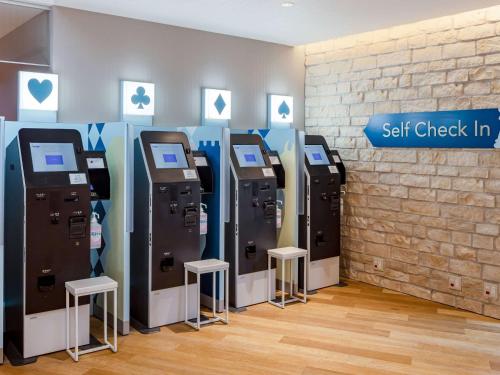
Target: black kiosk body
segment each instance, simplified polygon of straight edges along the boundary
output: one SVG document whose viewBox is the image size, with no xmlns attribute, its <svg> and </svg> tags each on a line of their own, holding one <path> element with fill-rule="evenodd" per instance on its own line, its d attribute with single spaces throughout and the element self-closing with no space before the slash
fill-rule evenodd
<svg viewBox="0 0 500 375">
<path fill-rule="evenodd" d="M 323 136 L 305 135 L 305 204 L 304 215 L 299 216 L 299 246 L 309 250 L 309 268 L 307 272 L 307 290 L 313 290 L 339 284 L 340 226 L 341 211 L 340 196 L 341 177 L 332 154 Z M 299 288 L 303 288 L 303 272 L 299 271 Z M 304 262 L 299 262 L 301 269 Z"/>
<path fill-rule="evenodd" d="M 135 142 L 134 175 L 134 230 L 131 236 L 131 322 L 142 331 L 154 330 L 158 327 L 185 320 L 184 262 L 200 260 L 200 181 L 188 140 L 185 134 L 180 132 L 143 131 Z M 189 319 L 196 317 L 197 309 L 197 293 L 196 286 L 190 278 L 189 293 Z"/>
<path fill-rule="evenodd" d="M 270 160 L 260 136 L 252 134 L 233 134 L 230 141 L 231 145 L 230 155 L 231 161 L 230 196 L 230 222 L 226 224 L 225 237 L 225 260 L 230 263 L 230 302 L 231 306 L 238 309 L 247 306 L 267 301 L 267 273 L 268 263 L 267 250 L 275 248 L 277 243 L 276 218 L 276 198 L 277 180 Z M 275 286 L 272 282 L 271 298 L 275 297 Z M 275 278 L 275 269 L 273 268 L 271 278 Z"/>
<path fill-rule="evenodd" d="M 80 133 L 76 130 L 60 129 L 21 129 L 17 137 L 8 146 L 6 155 L 5 236 L 5 301 L 7 356 L 27 358 L 65 349 L 65 308 L 66 304 L 65 282 L 89 277 L 90 263 L 89 211 L 90 207 L 90 189 Z M 79 345 L 89 344 L 89 298 L 81 298 L 79 306 Z M 72 306 L 70 328 L 70 342 L 74 342 L 74 308 Z"/>
</svg>

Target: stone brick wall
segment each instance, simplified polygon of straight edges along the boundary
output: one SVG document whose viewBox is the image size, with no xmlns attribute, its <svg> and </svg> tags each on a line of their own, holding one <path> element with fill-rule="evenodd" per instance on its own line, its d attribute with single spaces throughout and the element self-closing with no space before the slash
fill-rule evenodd
<svg viewBox="0 0 500 375">
<path fill-rule="evenodd" d="M 349 173 L 344 205 L 342 268 L 345 275 L 355 279 L 490 316 L 500 318 L 500 298 L 485 297 L 484 285 L 500 287 L 500 150 L 444 149 L 373 149 L 362 132 L 371 115 L 383 113 L 489 108 L 500 108 L 500 6 L 477 11 L 306 45 L 306 133 L 325 135 L 331 147 L 338 149 L 346 162 Z M 460 291 L 449 288 L 449 276 L 456 276 L 461 284 Z M 376 270 L 373 265 L 376 258 L 383 258 L 383 270 Z"/>
</svg>

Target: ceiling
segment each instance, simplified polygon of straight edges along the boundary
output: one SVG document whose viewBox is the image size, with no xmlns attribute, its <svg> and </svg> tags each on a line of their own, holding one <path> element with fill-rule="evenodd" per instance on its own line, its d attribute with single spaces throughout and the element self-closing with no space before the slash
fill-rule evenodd
<svg viewBox="0 0 500 375">
<path fill-rule="evenodd" d="M 282 0 L 30 0 L 47 5 L 58 5 L 190 28 L 290 45 L 299 45 L 345 35 L 369 31 L 431 18 L 453 14 L 500 4 L 500 0 L 313 0 L 293 0 L 295 6 L 287 8 L 281 6 Z"/>
<path fill-rule="evenodd" d="M 22 7 L 9 4 L 1 3 L 0 1 L 0 38 L 6 35 L 32 18 L 43 11 L 43 10 L 38 9 L 30 7 Z"/>
</svg>

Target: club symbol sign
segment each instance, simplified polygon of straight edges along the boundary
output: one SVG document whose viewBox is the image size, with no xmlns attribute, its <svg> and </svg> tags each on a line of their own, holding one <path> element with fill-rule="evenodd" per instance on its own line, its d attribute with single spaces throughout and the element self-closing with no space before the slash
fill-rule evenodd
<svg viewBox="0 0 500 375">
<path fill-rule="evenodd" d="M 49 111 L 54 112 L 58 110 L 58 75 L 56 74 L 32 72 L 21 71 L 19 74 L 19 84 L 18 88 L 19 92 L 19 110 Z"/>
<path fill-rule="evenodd" d="M 293 96 L 273 95 L 268 95 L 268 116 L 269 126 L 271 127 L 275 124 L 289 124 L 293 123 Z"/>
<path fill-rule="evenodd" d="M 124 117 L 129 115 L 136 116 L 154 116 L 154 103 L 155 87 L 153 83 L 126 81 L 122 81 L 122 113 Z"/>
<path fill-rule="evenodd" d="M 137 109 L 144 109 L 144 105 L 149 105 L 151 100 L 149 96 L 145 94 L 145 90 L 144 87 L 140 86 L 136 89 L 136 94 L 134 94 L 131 98 L 131 100 L 134 105 L 138 105 Z"/>
</svg>

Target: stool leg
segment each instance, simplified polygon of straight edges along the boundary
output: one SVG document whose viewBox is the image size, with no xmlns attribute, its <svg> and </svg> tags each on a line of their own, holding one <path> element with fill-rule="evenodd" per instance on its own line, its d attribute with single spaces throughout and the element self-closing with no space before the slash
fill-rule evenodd
<svg viewBox="0 0 500 375">
<path fill-rule="evenodd" d="M 185 321 L 187 324 L 188 320 L 188 272 L 186 268 L 184 271 L 184 275 L 185 293 Z"/>
<path fill-rule="evenodd" d="M 75 302 L 75 359 L 78 363 L 78 345 L 79 341 L 78 338 L 79 334 L 78 313 L 78 296 L 74 296 Z"/>
<path fill-rule="evenodd" d="M 113 340 L 114 348 L 114 352 L 117 352 L 118 347 L 117 336 L 117 288 L 115 288 L 114 291 L 114 310 L 113 317 L 114 337 L 114 342 Z"/>
<path fill-rule="evenodd" d="M 70 341 L 69 336 L 70 329 L 69 318 L 69 293 L 67 289 L 66 291 L 66 311 L 65 315 L 66 319 L 66 350 L 69 350 L 70 346 L 69 341 Z"/>
<path fill-rule="evenodd" d="M 282 308 L 286 307 L 285 306 L 285 259 L 282 259 L 282 283 L 281 287 L 282 293 Z"/>
<path fill-rule="evenodd" d="M 197 328 L 199 331 L 200 327 L 200 275 L 201 274 L 197 273 Z"/>
<path fill-rule="evenodd" d="M 213 272 L 213 285 L 212 292 L 213 298 L 212 296 L 213 302 L 212 309 L 214 319 L 216 316 L 216 272 Z"/>
<path fill-rule="evenodd" d="M 108 338 L 107 321 L 107 292 L 104 292 L 103 295 L 104 301 L 103 299 L 104 309 L 104 342 L 106 343 L 108 342 Z"/>
<path fill-rule="evenodd" d="M 271 302 L 271 257 L 268 253 L 268 271 L 267 275 L 268 279 L 267 287 L 268 291 L 268 302 Z"/>
<path fill-rule="evenodd" d="M 307 256 L 304 256 L 304 288 L 303 293 L 304 303 L 306 303 L 307 299 L 307 269 L 308 267 Z"/>
<path fill-rule="evenodd" d="M 230 323 L 229 322 L 229 269 L 227 269 L 224 271 L 225 275 L 225 308 L 226 324 Z"/>
<path fill-rule="evenodd" d="M 288 262 L 290 262 L 290 297 L 293 297 L 293 269 L 294 259 L 292 259 Z"/>
</svg>

